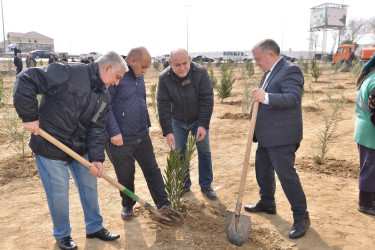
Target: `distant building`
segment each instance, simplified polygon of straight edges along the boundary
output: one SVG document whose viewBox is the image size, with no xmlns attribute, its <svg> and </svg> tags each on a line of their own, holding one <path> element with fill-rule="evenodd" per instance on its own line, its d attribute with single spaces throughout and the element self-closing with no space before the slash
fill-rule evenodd
<svg viewBox="0 0 375 250">
<path fill-rule="evenodd" d="M 53 52 L 54 50 L 54 39 L 51 38 L 34 31 L 30 31 L 32 32 L 23 33 L 15 32 L 9 32 L 7 35 L 7 40 L 5 41 L 6 47 L 6 53 L 11 53 L 14 51 L 14 47 L 16 47 L 22 51 L 23 52 L 29 52 L 33 50 L 47 50 Z"/>
</svg>

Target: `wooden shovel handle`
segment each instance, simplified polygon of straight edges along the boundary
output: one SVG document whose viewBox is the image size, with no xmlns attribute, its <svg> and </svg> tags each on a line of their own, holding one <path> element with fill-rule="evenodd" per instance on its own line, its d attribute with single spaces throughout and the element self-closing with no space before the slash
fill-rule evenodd
<svg viewBox="0 0 375 250">
<path fill-rule="evenodd" d="M 90 169 L 91 167 L 96 168 L 96 167 L 84 158 L 72 150 L 62 143 L 46 132 L 43 129 L 39 128 L 39 135 L 41 136 L 72 157 L 83 165 Z M 121 191 L 124 191 L 126 188 L 108 175 L 106 173 L 102 172 L 101 177 L 117 188 Z M 143 200 L 138 197 L 141 200 L 137 202 L 140 202 L 143 206 L 142 202 L 146 203 Z"/>
<path fill-rule="evenodd" d="M 237 216 L 240 215 L 241 205 L 242 207 L 242 201 L 245 185 L 247 174 L 249 163 L 250 155 L 255 128 L 257 115 L 258 112 L 259 102 L 254 102 L 252 106 L 252 113 L 250 126 L 250 130 L 248 136 L 248 140 L 247 142 L 245 156 L 243 166 L 242 174 L 240 184 L 239 192 L 236 206 L 235 213 Z"/>
</svg>

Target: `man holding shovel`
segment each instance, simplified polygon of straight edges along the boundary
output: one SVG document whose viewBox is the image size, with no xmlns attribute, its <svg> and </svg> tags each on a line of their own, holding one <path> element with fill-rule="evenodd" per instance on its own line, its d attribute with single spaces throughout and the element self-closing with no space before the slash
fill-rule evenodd
<svg viewBox="0 0 375 250">
<path fill-rule="evenodd" d="M 76 249 L 77 245 L 71 237 L 71 228 L 69 218 L 69 186 L 70 172 L 78 189 L 84 214 L 87 238 L 98 238 L 105 241 L 117 240 L 120 236 L 109 232 L 103 227 L 103 219 L 99 210 L 97 186 L 97 177 L 100 177 L 103 170 L 105 133 L 105 124 L 110 98 L 107 88 L 112 85 L 116 85 L 127 70 L 126 64 L 120 55 L 114 52 L 108 52 L 91 64 L 71 64 L 55 63 L 40 67 L 30 68 L 22 72 L 17 76 L 14 86 L 14 105 L 23 123 L 23 127 L 31 133 L 30 146 L 35 156 L 37 168 L 45 190 L 48 204 L 53 223 L 53 234 L 58 244 L 61 249 Z M 95 167 L 89 169 L 39 135 L 39 127 L 47 132 L 80 155 L 91 162 Z M 44 94 L 38 108 L 37 94 Z"/>
<path fill-rule="evenodd" d="M 289 234 L 289 238 L 298 238 L 303 236 L 310 224 L 305 195 L 300 182 L 299 177 L 294 167 L 295 157 L 295 153 L 299 147 L 302 136 L 302 120 L 301 103 L 304 80 L 301 70 L 294 64 L 286 60 L 280 56 L 280 49 L 277 43 L 270 39 L 266 39 L 254 46 L 252 50 L 256 64 L 265 74 L 262 80 L 262 86 L 252 92 L 253 102 L 259 102 L 259 109 L 255 127 L 254 142 L 258 142 L 255 164 L 256 176 L 259 187 L 260 200 L 257 204 L 245 206 L 245 210 L 249 212 L 265 212 L 269 214 L 276 214 L 275 193 L 275 172 L 277 173 L 279 180 L 293 212 L 294 223 L 292 229 Z"/>
<path fill-rule="evenodd" d="M 152 197 L 157 208 L 160 209 L 164 206 L 171 207 L 171 203 L 168 199 L 160 169 L 156 161 L 152 143 L 149 133 L 149 128 L 151 125 L 147 108 L 144 76 L 151 64 L 151 57 L 148 51 L 145 47 L 138 47 L 130 50 L 125 60 L 129 68 L 117 86 L 111 86 L 109 89 L 112 99 L 107 120 L 107 133 L 109 138 L 106 143 L 106 151 L 115 169 L 118 181 L 132 192 L 135 190 L 134 182 L 135 172 L 135 159 L 137 161 L 142 170 Z M 133 216 L 133 207 L 136 202 L 131 198 L 122 192 L 120 192 L 123 208 L 121 214 L 122 220 L 130 220 Z"/>
</svg>

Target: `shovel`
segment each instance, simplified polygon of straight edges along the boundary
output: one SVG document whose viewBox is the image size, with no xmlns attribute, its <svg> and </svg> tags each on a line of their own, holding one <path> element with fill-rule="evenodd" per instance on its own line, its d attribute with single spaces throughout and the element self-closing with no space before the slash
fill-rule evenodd
<svg viewBox="0 0 375 250">
<path fill-rule="evenodd" d="M 114 186 L 137 202 L 138 202 L 146 209 L 150 212 L 151 218 L 163 224 L 170 226 L 174 224 L 182 224 L 184 219 L 182 215 L 178 212 L 164 205 L 160 210 L 156 210 L 151 204 L 142 199 L 122 185 L 114 180 L 109 176 L 103 172 L 101 176 L 104 179 Z M 44 138 L 69 155 L 86 167 L 90 169 L 92 167 L 97 168 L 84 158 L 53 137 L 42 129 L 39 127 L 39 134 Z"/>
<path fill-rule="evenodd" d="M 244 161 L 238 197 L 234 213 L 227 210 L 226 215 L 226 234 L 229 241 L 233 244 L 238 246 L 242 246 L 247 240 L 249 235 L 250 225 L 250 217 L 240 214 L 241 207 L 247 173 L 252 143 L 252 139 L 253 139 L 256 121 L 257 114 L 258 112 L 259 102 L 254 102 L 252 108 L 252 113 L 250 127 L 246 149 L 245 157 Z"/>
</svg>

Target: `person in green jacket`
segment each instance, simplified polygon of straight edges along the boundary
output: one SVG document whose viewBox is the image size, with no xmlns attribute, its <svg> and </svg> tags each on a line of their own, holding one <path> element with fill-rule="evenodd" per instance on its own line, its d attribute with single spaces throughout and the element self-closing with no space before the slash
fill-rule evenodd
<svg viewBox="0 0 375 250">
<path fill-rule="evenodd" d="M 357 81 L 357 89 L 356 110 L 355 108 L 356 117 L 354 133 L 354 139 L 357 143 L 359 152 L 360 165 L 359 186 L 359 202 L 358 211 L 375 216 L 375 168 L 375 53 L 370 60 L 363 68 L 361 73 Z"/>
</svg>

